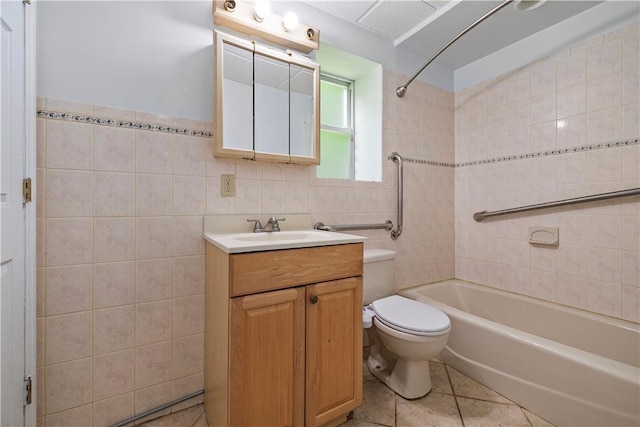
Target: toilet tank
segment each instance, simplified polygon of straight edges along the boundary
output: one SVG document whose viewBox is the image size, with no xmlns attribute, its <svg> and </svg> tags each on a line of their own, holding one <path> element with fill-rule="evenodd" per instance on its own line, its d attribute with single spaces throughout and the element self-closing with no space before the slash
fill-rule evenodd
<svg viewBox="0 0 640 427">
<path fill-rule="evenodd" d="M 395 286 L 394 282 L 395 276 L 395 251 L 382 249 L 368 249 L 364 251 L 363 262 L 364 262 L 363 283 L 363 304 L 367 305 L 378 299 L 392 295 L 395 291 Z"/>
</svg>

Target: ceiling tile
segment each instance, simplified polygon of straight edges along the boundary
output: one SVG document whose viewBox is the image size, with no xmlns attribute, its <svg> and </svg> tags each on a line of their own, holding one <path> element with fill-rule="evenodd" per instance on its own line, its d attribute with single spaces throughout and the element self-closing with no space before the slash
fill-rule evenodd
<svg viewBox="0 0 640 427">
<path fill-rule="evenodd" d="M 360 17 L 376 3 L 376 0 L 350 1 L 342 1 L 314 0 L 305 2 L 318 9 L 331 14 L 349 22 L 355 23 Z"/>
<path fill-rule="evenodd" d="M 395 39 L 420 23 L 437 10 L 428 4 L 421 1 L 402 1 L 382 0 L 362 18 L 357 22 L 362 26 L 368 29 L 391 39 Z"/>
</svg>

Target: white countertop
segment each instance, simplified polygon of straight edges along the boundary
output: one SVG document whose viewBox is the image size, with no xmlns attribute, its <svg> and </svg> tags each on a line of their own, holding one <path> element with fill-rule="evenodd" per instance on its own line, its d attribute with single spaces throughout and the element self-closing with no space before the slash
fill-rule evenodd
<svg viewBox="0 0 640 427">
<path fill-rule="evenodd" d="M 319 230 L 297 230 L 293 231 L 289 231 L 254 233 L 204 233 L 205 240 L 211 243 L 226 253 L 241 253 L 274 250 L 312 247 L 363 242 L 367 239 L 364 237 L 341 233 L 323 231 Z"/>
</svg>

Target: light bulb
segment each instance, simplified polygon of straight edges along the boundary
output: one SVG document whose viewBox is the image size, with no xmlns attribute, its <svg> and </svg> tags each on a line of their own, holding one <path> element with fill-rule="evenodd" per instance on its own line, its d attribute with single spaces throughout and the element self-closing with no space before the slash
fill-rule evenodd
<svg viewBox="0 0 640 427">
<path fill-rule="evenodd" d="M 271 9 L 270 3 L 266 0 L 260 0 L 256 2 L 255 7 L 254 19 L 258 22 L 262 22 L 270 13 Z"/>
<path fill-rule="evenodd" d="M 298 17 L 292 12 L 288 12 L 284 14 L 283 18 L 283 22 L 282 24 L 285 31 L 291 31 L 295 29 L 298 25 Z"/>
</svg>

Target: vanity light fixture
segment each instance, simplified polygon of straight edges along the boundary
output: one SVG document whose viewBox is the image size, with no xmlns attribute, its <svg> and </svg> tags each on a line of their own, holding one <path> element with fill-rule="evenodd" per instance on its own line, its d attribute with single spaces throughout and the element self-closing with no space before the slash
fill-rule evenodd
<svg viewBox="0 0 640 427">
<path fill-rule="evenodd" d="M 271 6 L 267 0 L 259 0 L 254 3 L 244 0 L 214 0 L 213 12 L 215 25 L 225 27 L 245 34 L 251 37 L 257 36 L 269 42 L 303 53 L 308 53 L 319 48 L 319 29 L 299 23 L 298 18 L 293 12 L 287 12 L 283 17 L 271 12 Z"/>
<path fill-rule="evenodd" d="M 298 22 L 298 17 L 292 12 L 287 12 L 283 17 L 282 25 L 285 31 L 289 32 L 294 30 L 297 28 L 299 21 Z"/>
<path fill-rule="evenodd" d="M 255 7 L 254 19 L 260 23 L 264 21 L 265 17 L 269 16 L 271 10 L 271 6 L 268 0 L 260 0 L 256 2 Z"/>
</svg>

